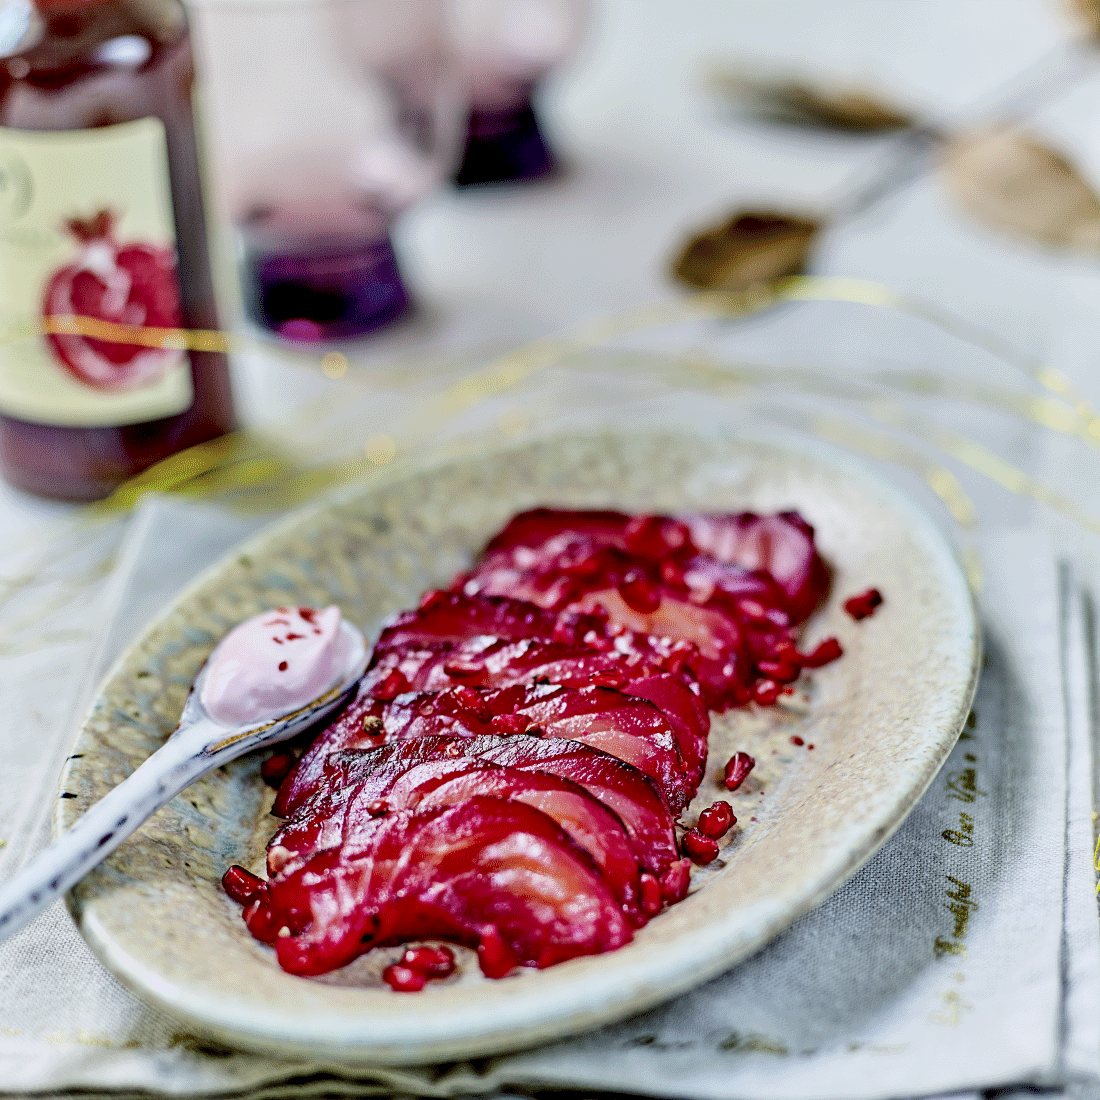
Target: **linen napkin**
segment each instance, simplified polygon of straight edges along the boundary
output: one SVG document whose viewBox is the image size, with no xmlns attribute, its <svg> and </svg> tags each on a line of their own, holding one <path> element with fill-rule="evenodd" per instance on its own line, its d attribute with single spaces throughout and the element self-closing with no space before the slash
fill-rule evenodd
<svg viewBox="0 0 1100 1100">
<path fill-rule="evenodd" d="M 1095 662 L 1091 608 L 1040 533 L 1004 531 L 983 541 L 986 660 L 972 723 L 922 801 L 890 841 L 849 883 L 750 961 L 702 988 L 633 1020 L 535 1050 L 472 1063 L 406 1070 L 368 1069 L 285 1062 L 217 1048 L 134 998 L 101 968 L 58 907 L 0 949 L 0 1092 L 86 1090 L 116 1096 L 147 1091 L 182 1096 L 360 1095 L 383 1092 L 433 1096 L 554 1088 L 632 1092 L 682 1097 L 886 1097 L 1024 1085 L 1085 1085 L 1100 1078 L 1100 954 L 1092 861 L 1092 757 Z M 257 525 L 204 505 L 152 498 L 143 503 L 132 523 L 117 568 L 98 598 L 103 631 L 88 655 L 82 707 L 105 668 L 175 591 Z M 47 767 L 34 778 L 37 802 L 52 805 L 56 777 Z M 12 796 L 0 774 L 0 801 Z"/>
</svg>

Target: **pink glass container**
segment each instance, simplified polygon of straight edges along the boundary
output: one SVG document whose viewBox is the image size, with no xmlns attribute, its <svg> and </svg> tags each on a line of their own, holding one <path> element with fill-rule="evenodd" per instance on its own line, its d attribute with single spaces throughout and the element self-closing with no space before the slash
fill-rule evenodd
<svg viewBox="0 0 1100 1100">
<path fill-rule="evenodd" d="M 253 320 L 289 341 L 310 342 L 359 336 L 404 314 L 411 302 L 389 235 L 395 218 L 447 176 L 456 157 L 462 108 L 457 73 L 446 38 L 446 5 L 431 0 L 199 0 L 194 19 L 205 89 L 206 119 L 218 188 L 235 228 L 245 307 Z"/>
<path fill-rule="evenodd" d="M 481 183 L 537 178 L 555 171 L 556 159 L 540 129 L 532 98 L 539 82 L 549 71 L 573 53 L 586 26 L 589 0 L 454 0 L 454 31 L 471 101 L 463 160 L 454 180 L 461 186 Z"/>
</svg>

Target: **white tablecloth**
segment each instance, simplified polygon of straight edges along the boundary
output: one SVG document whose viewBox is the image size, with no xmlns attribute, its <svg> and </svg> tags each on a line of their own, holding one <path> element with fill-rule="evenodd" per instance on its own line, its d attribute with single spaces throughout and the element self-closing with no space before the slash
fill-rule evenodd
<svg viewBox="0 0 1100 1100">
<path fill-rule="evenodd" d="M 958 114 L 1065 41 L 1072 28 L 1057 0 L 866 0 L 822 5 L 813 0 L 609 0 L 597 5 L 591 34 L 579 57 L 553 80 L 544 97 L 549 128 L 571 170 L 560 181 L 440 195 L 405 218 L 397 239 L 424 308 L 416 321 L 351 351 L 353 378 L 365 379 L 394 358 L 445 353 L 471 365 L 521 342 L 678 294 L 665 277 L 669 259 L 683 234 L 741 204 L 819 208 L 889 152 L 888 140 L 765 127 L 730 115 L 703 92 L 702 68 L 708 60 L 760 54 L 827 74 L 855 72 L 931 118 Z M 871 278 L 963 317 L 1060 372 L 1100 405 L 1100 372 L 1096 371 L 1100 284 L 1094 258 L 1056 255 L 969 222 L 954 206 L 935 176 L 926 176 L 857 219 L 830 232 L 815 258 L 815 272 Z M 33 783 L 21 783 L 40 768 L 43 752 L 58 762 L 97 636 L 98 577 L 121 524 L 73 532 L 72 509 L 0 488 L 2 725 L 7 790 L 11 793 L 0 825 L 0 875 L 22 860 L 42 817 Z M 703 350 L 727 362 L 867 377 L 881 371 L 933 370 L 951 378 L 1037 393 L 1016 368 L 917 319 L 851 305 L 804 304 L 737 325 L 681 325 L 634 338 L 631 346 L 651 352 Z M 1083 440 L 1041 428 L 984 403 L 906 400 L 927 428 L 961 432 L 1045 484 L 1100 514 L 1096 454 Z M 1072 561 L 1076 575 L 1095 585 L 1096 536 L 1062 514 L 1040 504 L 997 466 L 959 448 L 946 456 L 928 430 L 917 434 L 916 447 L 955 477 L 977 510 L 963 543 L 986 546 L 974 533 L 1005 527 L 1043 529 L 1056 557 Z M 243 412 L 252 424 L 292 415 L 303 402 L 321 396 L 338 400 L 347 380 L 326 380 L 311 363 L 256 345 L 236 360 L 236 384 Z M 1097 1026 L 1090 980 L 1073 980 L 1061 1037 L 1036 1054 L 1037 1032 L 1009 1052 L 1020 1057 L 1021 1081 L 1062 1080 L 1095 1064 Z M 1050 140 L 1059 143 L 1100 187 L 1100 74 L 1048 103 L 1029 122 Z M 74 1071 L 95 1062 L 102 1018 L 128 1010 L 126 996 L 102 974 L 92 996 L 66 997 L 63 965 L 56 971 L 58 998 L 84 1005 L 85 1019 L 55 1038 Z M 586 375 L 555 375 L 537 393 L 519 390 L 508 410 L 517 424 L 547 416 L 548 401 L 582 404 L 601 386 Z M 382 394 L 366 409 L 363 435 L 387 431 L 408 404 L 402 391 Z M 1094 977 L 1098 965 L 1087 949 L 1064 956 L 1080 973 L 1055 973 L 1049 957 L 1040 983 Z M 912 467 L 885 467 L 904 486 L 922 495 L 946 527 L 951 518 Z M 1079 796 L 1070 805 L 1070 828 L 1079 852 L 1087 841 L 1091 823 Z M 42 926 L 43 942 L 85 951 L 66 929 L 66 917 Z M 507 1063 L 557 1082 L 552 1052 Z M 876 430 L 891 430 L 891 411 L 879 403 L 858 408 L 858 419 Z M 890 1033 L 888 1006 L 868 1016 L 867 1036 Z M 819 1082 L 822 1095 L 858 1091 L 856 1078 Z M 806 1093 L 789 1071 L 777 1076 L 773 1095 Z M 1071 862 L 1066 882 L 1091 883 L 1092 870 Z M 912 1077 L 914 1089 L 951 1087 L 934 1075 Z M 1088 735 L 1075 736 L 1071 708 L 1071 770 Z M 767 413 L 782 420 L 786 400 L 773 394 Z M 1085 945 L 1096 928 L 1066 926 Z M 186 1037 L 170 1052 L 185 1063 L 189 1057 Z M 806 1019 L 800 1050 L 817 1043 Z M 19 1049 L 13 1023 L 0 1036 Z M 138 1027 L 135 1050 L 153 1036 Z M 641 1069 L 646 1043 L 633 1047 Z"/>
</svg>

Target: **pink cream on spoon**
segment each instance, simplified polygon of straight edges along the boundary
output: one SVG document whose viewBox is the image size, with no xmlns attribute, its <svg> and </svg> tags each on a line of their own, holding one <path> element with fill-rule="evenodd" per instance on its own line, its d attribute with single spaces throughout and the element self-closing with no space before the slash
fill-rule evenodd
<svg viewBox="0 0 1100 1100">
<path fill-rule="evenodd" d="M 282 716 L 308 705 L 339 681 L 346 670 L 350 654 L 347 633 L 340 629 L 341 613 L 335 605 L 318 610 L 307 608 L 278 608 L 245 621 L 233 629 L 216 648 L 208 660 L 200 692 L 201 704 L 211 719 L 225 726 L 249 726 Z"/>
</svg>

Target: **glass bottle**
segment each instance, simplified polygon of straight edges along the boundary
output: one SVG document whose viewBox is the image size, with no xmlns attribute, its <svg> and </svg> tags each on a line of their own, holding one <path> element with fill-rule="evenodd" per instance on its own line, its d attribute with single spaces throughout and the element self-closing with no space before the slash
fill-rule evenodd
<svg viewBox="0 0 1100 1100">
<path fill-rule="evenodd" d="M 30 492 L 72 500 L 100 499 L 129 477 L 179 450 L 218 436 L 235 427 L 228 368 L 222 353 L 120 343 L 109 325 L 212 330 L 218 327 L 208 251 L 191 96 L 194 75 L 186 16 L 178 0 L 0 0 L 0 468 L 11 483 Z M 49 324 L 70 315 L 107 325 L 96 333 L 48 332 Z"/>
</svg>

